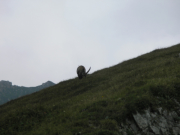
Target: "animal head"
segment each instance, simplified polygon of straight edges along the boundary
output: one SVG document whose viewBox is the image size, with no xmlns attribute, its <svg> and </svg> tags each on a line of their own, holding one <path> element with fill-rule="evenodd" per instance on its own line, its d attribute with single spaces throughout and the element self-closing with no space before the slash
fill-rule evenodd
<svg viewBox="0 0 180 135">
<path fill-rule="evenodd" d="M 91 66 L 87 72 L 86 71 L 86 70 L 84 66 L 80 66 L 77 68 L 77 72 L 79 79 L 82 79 L 83 77 L 87 77 L 86 76 L 90 70 L 91 68 Z"/>
</svg>

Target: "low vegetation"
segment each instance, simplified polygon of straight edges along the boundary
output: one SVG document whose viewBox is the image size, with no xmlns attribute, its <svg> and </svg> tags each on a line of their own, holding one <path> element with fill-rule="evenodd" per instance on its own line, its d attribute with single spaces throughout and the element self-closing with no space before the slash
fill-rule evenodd
<svg viewBox="0 0 180 135">
<path fill-rule="evenodd" d="M 180 44 L 168 48 L 158 49 L 133 59 L 128 60 L 114 66 L 97 71 L 83 79 L 75 78 L 61 82 L 58 84 L 27 96 L 22 97 L 16 100 L 11 101 L 1 106 L 0 107 L 0 135 L 79 135 L 115 135 L 118 131 L 119 122 L 120 123 L 127 119 L 132 119 L 132 113 L 135 113 L 136 111 L 143 112 L 144 109 L 149 108 L 153 111 L 156 111 L 157 107 L 161 107 L 168 110 L 175 110 L 177 105 L 175 100 L 180 102 L 180 60 L 179 56 L 180 50 Z"/>
</svg>

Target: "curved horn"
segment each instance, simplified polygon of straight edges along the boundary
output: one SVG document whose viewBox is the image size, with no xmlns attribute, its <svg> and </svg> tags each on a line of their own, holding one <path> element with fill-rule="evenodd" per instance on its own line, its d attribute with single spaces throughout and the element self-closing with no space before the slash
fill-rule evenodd
<svg viewBox="0 0 180 135">
<path fill-rule="evenodd" d="M 91 66 L 88 71 L 85 73 L 88 74 L 89 70 L 90 72 Z"/>
</svg>

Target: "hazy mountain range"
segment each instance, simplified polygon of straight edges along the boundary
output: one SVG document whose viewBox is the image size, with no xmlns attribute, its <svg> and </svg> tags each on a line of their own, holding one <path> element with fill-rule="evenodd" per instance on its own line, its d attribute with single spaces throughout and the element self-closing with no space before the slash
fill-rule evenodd
<svg viewBox="0 0 180 135">
<path fill-rule="evenodd" d="M 20 97 L 23 96 L 33 93 L 48 87 L 55 85 L 56 84 L 50 81 L 48 81 L 44 83 L 41 85 L 33 87 L 26 87 L 22 86 L 12 85 L 12 82 L 2 80 L 1 82 L 0 80 L 0 105 L 1 105 L 9 101 Z"/>
</svg>

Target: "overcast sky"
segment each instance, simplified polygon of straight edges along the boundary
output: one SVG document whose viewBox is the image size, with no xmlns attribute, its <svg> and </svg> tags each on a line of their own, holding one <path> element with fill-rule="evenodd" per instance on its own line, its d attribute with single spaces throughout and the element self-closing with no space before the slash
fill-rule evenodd
<svg viewBox="0 0 180 135">
<path fill-rule="evenodd" d="M 101 69 L 115 65 L 129 59 L 133 58 L 151 51 L 155 49 L 167 47 L 180 43 L 180 0 L 0 0 L 0 80 L 10 80 L 14 85 L 25 86 L 37 86 L 49 80 L 56 83 L 76 77 L 76 70 L 79 65 L 84 65 L 87 69 L 91 66 L 90 74 Z"/>
</svg>

